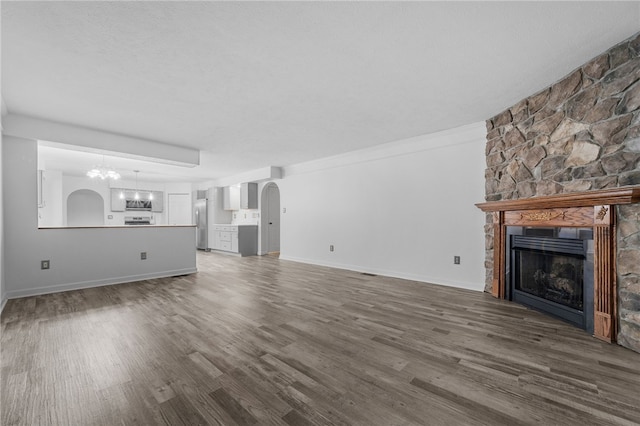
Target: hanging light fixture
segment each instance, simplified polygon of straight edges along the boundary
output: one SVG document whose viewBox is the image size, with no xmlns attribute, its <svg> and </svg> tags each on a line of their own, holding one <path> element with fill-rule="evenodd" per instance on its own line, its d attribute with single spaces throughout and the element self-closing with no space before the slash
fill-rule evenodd
<svg viewBox="0 0 640 426">
<path fill-rule="evenodd" d="M 92 179 L 97 177 L 103 180 L 108 179 L 118 180 L 121 177 L 119 173 L 111 168 L 105 164 L 105 157 L 103 154 L 102 165 L 100 166 L 95 166 L 85 174 Z"/>
</svg>

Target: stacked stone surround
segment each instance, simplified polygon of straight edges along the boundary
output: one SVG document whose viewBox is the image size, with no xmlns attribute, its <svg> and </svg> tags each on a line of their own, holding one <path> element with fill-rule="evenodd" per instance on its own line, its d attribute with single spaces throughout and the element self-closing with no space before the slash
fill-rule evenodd
<svg viewBox="0 0 640 426">
<path fill-rule="evenodd" d="M 519 199 L 565 193 L 570 193 L 640 184 L 640 32 L 582 66 L 555 84 L 521 101 L 487 121 L 486 168 L 486 201 Z M 617 273 L 620 327 L 617 339 L 619 344 L 640 352 L 640 203 L 617 207 Z M 487 214 L 486 235 L 486 265 L 487 273 L 485 291 L 491 291 L 493 264 L 493 231 L 491 214 Z"/>
</svg>

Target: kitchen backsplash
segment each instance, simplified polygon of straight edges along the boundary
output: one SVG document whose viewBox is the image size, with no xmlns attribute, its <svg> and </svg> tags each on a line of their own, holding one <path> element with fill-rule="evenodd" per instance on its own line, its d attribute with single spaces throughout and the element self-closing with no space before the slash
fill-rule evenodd
<svg viewBox="0 0 640 426">
<path fill-rule="evenodd" d="M 240 225 L 241 224 L 250 224 L 255 225 L 259 224 L 260 214 L 258 210 L 252 209 L 242 209 L 237 211 L 233 211 L 232 218 L 232 224 Z"/>
</svg>

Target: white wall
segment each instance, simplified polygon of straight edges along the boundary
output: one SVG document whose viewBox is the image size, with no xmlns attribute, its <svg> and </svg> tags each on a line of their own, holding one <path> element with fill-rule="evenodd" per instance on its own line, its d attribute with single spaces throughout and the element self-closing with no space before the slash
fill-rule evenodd
<svg viewBox="0 0 640 426">
<path fill-rule="evenodd" d="M 67 205 L 69 197 L 75 191 L 86 189 L 94 191 L 102 197 L 103 201 L 103 205 L 104 225 L 123 225 L 123 219 L 119 222 L 107 220 L 108 215 L 111 214 L 110 209 L 111 200 L 110 197 L 110 190 L 108 182 L 97 179 L 92 179 L 85 177 L 70 176 L 62 175 L 62 194 L 63 226 L 68 226 L 67 217 L 68 219 Z"/>
<path fill-rule="evenodd" d="M 281 207 L 287 210 L 281 217 L 281 259 L 286 259 L 472 289 L 482 291 L 484 287 L 484 229 L 485 215 L 473 205 L 484 200 L 485 132 L 484 122 L 452 130 L 398 142 L 284 169 L 284 179 L 276 181 L 280 189 Z M 453 265 L 453 255 L 461 257 L 461 265 Z M 335 252 L 328 251 L 331 244 L 335 246 Z"/>
<path fill-rule="evenodd" d="M 0 311 L 4 308 L 7 298 L 5 286 L 4 249 L 4 213 L 3 179 L 4 171 L 4 166 L 0 172 Z M 0 165 L 3 165 L 3 146 L 4 146 L 2 134 L 0 132 Z M 2 103 L 4 106 L 4 102 L 2 99 Z"/>
<path fill-rule="evenodd" d="M 179 194 L 188 196 L 189 200 L 186 204 L 179 206 L 178 210 L 185 209 L 185 216 L 191 218 L 190 223 L 195 225 L 195 215 L 193 207 L 196 197 L 194 184 L 188 183 L 169 183 L 165 185 L 164 207 L 165 217 L 165 221 L 167 224 L 171 220 L 169 212 L 170 210 L 170 205 L 169 203 L 171 199 L 182 199 L 182 197 L 171 197 L 171 195 Z"/>
<path fill-rule="evenodd" d="M 193 227 L 52 229 L 38 229 L 36 198 L 36 166 L 37 152 L 36 141 L 6 136 L 3 141 L 4 196 L 12 203 L 4 203 L 4 236 L 5 247 L 3 271 L 5 276 L 6 297 L 10 298 L 159 277 L 196 272 L 195 245 L 195 231 Z M 40 260 L 51 260 L 51 270 L 40 270 Z M 147 251 L 148 259 L 144 261 L 140 260 L 141 251 Z"/>
<path fill-rule="evenodd" d="M 66 210 L 66 204 L 63 208 L 63 201 L 67 201 L 63 196 L 63 173 L 58 170 L 43 170 L 42 175 L 42 207 L 38 207 L 38 214 L 39 226 L 54 227 L 59 227 L 64 226 L 65 222 L 64 220 L 65 216 L 63 212 Z"/>
</svg>

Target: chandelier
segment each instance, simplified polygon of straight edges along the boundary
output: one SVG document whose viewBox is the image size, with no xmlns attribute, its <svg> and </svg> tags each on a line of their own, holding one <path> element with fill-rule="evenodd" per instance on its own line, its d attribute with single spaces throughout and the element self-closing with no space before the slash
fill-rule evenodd
<svg viewBox="0 0 640 426">
<path fill-rule="evenodd" d="M 97 177 L 103 180 L 108 179 L 118 180 L 121 177 L 119 173 L 105 164 L 104 154 L 103 157 L 102 166 L 92 166 L 94 167 L 85 174 L 92 179 Z"/>
</svg>

